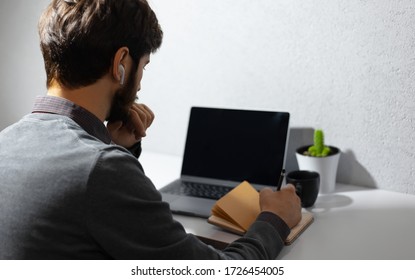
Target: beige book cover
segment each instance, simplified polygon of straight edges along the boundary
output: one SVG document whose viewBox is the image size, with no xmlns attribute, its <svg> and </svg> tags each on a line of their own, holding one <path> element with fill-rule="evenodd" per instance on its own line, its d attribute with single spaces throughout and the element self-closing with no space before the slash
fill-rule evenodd
<svg viewBox="0 0 415 280">
<path fill-rule="evenodd" d="M 209 217 L 208 222 L 215 225 L 237 234 L 243 235 L 248 230 L 249 226 L 253 223 L 260 212 L 259 199 L 259 194 L 256 189 L 251 186 L 246 180 L 216 202 L 212 209 L 212 215 Z M 285 241 L 286 246 L 292 243 L 313 221 L 313 217 L 311 213 L 307 212 L 302 212 L 302 218 L 299 224 L 292 229 L 290 234 Z"/>
</svg>

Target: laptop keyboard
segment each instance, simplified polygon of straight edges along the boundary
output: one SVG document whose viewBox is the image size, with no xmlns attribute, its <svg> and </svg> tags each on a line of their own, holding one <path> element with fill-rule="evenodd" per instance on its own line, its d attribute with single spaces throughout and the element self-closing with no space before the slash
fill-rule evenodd
<svg viewBox="0 0 415 280">
<path fill-rule="evenodd" d="M 171 194 L 180 195 L 184 195 L 204 198 L 215 199 L 219 199 L 227 193 L 233 188 L 229 187 L 215 185 L 198 183 L 186 182 L 182 182 L 180 189 L 175 186 L 164 188 L 163 192 Z"/>
</svg>

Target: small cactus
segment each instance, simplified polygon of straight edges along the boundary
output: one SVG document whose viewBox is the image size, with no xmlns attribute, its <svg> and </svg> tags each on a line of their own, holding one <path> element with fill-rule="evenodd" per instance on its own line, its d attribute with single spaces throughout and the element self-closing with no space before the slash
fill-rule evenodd
<svg viewBox="0 0 415 280">
<path fill-rule="evenodd" d="M 310 146 L 307 153 L 309 156 L 318 157 L 325 157 L 329 155 L 330 151 L 330 147 L 324 145 L 324 134 L 322 130 L 315 130 L 314 135 L 314 145 Z"/>
</svg>

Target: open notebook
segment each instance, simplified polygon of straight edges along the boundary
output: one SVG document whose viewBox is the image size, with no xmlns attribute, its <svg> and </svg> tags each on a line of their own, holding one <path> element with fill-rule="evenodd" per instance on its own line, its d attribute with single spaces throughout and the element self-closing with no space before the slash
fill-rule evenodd
<svg viewBox="0 0 415 280">
<path fill-rule="evenodd" d="M 239 185 L 215 203 L 212 209 L 212 215 L 208 218 L 208 222 L 232 232 L 241 235 L 245 233 L 256 218 L 260 212 L 259 199 L 259 192 L 246 181 L 244 181 Z M 286 246 L 292 244 L 295 240 L 313 221 L 313 217 L 311 213 L 307 212 L 302 212 L 302 218 L 298 225 L 292 229 L 290 234 L 285 241 Z"/>
</svg>

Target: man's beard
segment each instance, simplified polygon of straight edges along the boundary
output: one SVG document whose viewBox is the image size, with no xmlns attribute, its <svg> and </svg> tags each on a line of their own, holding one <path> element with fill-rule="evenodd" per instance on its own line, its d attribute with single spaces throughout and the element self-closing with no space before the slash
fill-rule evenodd
<svg viewBox="0 0 415 280">
<path fill-rule="evenodd" d="M 107 116 L 106 120 L 110 122 L 119 121 L 127 122 L 129 117 L 129 112 L 132 105 L 136 98 L 137 93 L 134 89 L 135 80 L 134 82 L 135 75 L 134 71 L 131 71 L 130 78 L 129 76 L 127 84 L 116 92 L 113 99 L 109 115 Z"/>
</svg>

